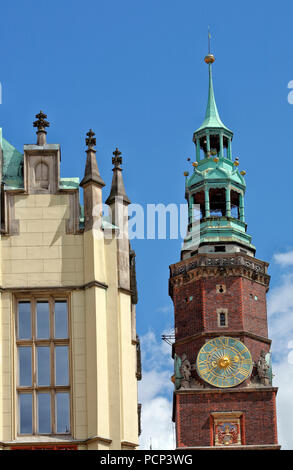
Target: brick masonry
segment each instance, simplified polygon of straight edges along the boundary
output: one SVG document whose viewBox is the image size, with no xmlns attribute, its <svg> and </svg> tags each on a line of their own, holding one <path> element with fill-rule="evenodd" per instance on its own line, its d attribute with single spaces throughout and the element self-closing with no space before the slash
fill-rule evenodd
<svg viewBox="0 0 293 470">
<path fill-rule="evenodd" d="M 261 350 L 270 351 L 270 341 L 268 337 L 266 295 L 268 284 L 261 281 L 246 271 L 242 273 L 225 270 L 225 273 L 217 272 L 213 276 L 203 267 L 200 274 L 187 278 L 181 275 L 181 282 L 174 282 L 172 289 L 172 297 L 174 305 L 175 325 L 175 343 L 173 347 L 173 352 L 180 356 L 185 352 L 191 364 L 195 365 L 197 355 L 199 350 L 207 340 L 220 335 L 236 337 L 247 346 L 255 363 L 258 362 Z M 213 446 L 213 421 L 211 416 L 212 412 L 240 411 L 244 413 L 241 419 L 243 445 L 270 445 L 277 444 L 277 433 L 275 403 L 276 389 L 252 385 L 250 379 L 229 391 L 224 389 L 216 389 L 204 383 L 193 369 L 192 375 L 204 388 L 200 390 L 180 391 L 175 392 L 174 413 L 174 419 L 176 423 L 177 441 L 177 447 Z M 219 326 L 218 312 L 222 309 L 227 312 L 227 326 Z M 255 366 L 251 378 L 257 374 Z"/>
<path fill-rule="evenodd" d="M 237 392 L 205 393 L 201 392 L 181 393 L 176 392 L 176 415 L 177 447 L 186 447 L 209 446 L 213 445 L 214 440 L 213 431 L 213 424 L 211 418 L 211 413 L 218 411 L 224 412 L 237 411 L 243 411 L 242 424 L 241 441 L 243 445 L 268 445 L 277 444 L 277 430 L 275 408 L 275 401 L 276 389 L 271 389 L 252 392 L 245 392 L 244 390 Z"/>
</svg>

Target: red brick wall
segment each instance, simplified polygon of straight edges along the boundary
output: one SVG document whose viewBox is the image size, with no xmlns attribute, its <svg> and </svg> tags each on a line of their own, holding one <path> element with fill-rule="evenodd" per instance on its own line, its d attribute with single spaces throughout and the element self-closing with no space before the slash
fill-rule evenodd
<svg viewBox="0 0 293 470">
<path fill-rule="evenodd" d="M 173 297 L 174 305 L 175 324 L 176 338 L 178 339 L 195 334 L 203 330 L 204 327 L 203 322 L 203 298 L 204 280 L 200 280 L 175 288 Z"/>
<path fill-rule="evenodd" d="M 176 353 L 181 356 L 185 352 L 191 364 L 195 364 L 198 351 L 207 340 L 213 337 L 215 333 L 228 336 L 233 331 L 244 333 L 236 336 L 247 346 L 251 353 L 253 362 L 258 362 L 261 350 L 269 351 L 270 343 L 247 336 L 245 332 L 260 336 L 267 338 L 266 287 L 252 280 L 239 276 L 227 276 L 223 275 L 212 278 L 203 278 L 179 286 L 173 285 L 173 296 L 175 320 L 175 333 L 176 341 L 174 347 Z M 193 392 L 176 394 L 176 411 L 175 416 L 178 447 L 183 446 L 188 447 L 213 445 L 212 441 L 213 437 L 211 411 L 243 411 L 243 418 L 241 422 L 243 430 L 243 443 L 249 445 L 256 445 L 277 444 L 277 434 L 275 408 L 275 391 L 262 391 L 256 388 L 254 392 L 245 391 L 245 382 L 232 392 L 226 391 L 206 393 Z M 228 327 L 219 327 L 217 309 L 228 309 Z M 218 294 L 216 286 L 221 284 L 226 287 L 226 291 Z M 195 371 L 191 374 L 202 384 Z M 211 333 L 211 335 L 200 336 L 200 333 Z M 187 339 L 191 336 L 197 334 L 197 338 Z M 253 375 L 257 374 L 254 367 Z"/>
<path fill-rule="evenodd" d="M 262 445 L 277 444 L 277 434 L 275 408 L 275 391 L 256 391 L 254 392 L 247 392 L 243 391 L 238 393 L 233 392 L 215 393 L 185 393 L 176 395 L 176 411 L 175 415 L 177 434 L 177 447 L 210 446 L 212 442 L 213 435 L 211 415 L 212 412 L 239 411 L 243 411 L 243 428 L 242 443 L 248 445 Z"/>
<path fill-rule="evenodd" d="M 178 287 L 174 287 L 174 293 L 173 298 L 174 304 L 175 324 L 176 340 L 178 340 L 202 331 L 218 331 L 225 335 L 230 330 L 245 330 L 258 335 L 267 337 L 266 291 L 265 286 L 258 283 L 239 276 L 240 277 L 218 277 L 210 279 L 203 279 L 188 283 Z M 219 327 L 217 309 L 228 309 L 228 327 Z M 217 293 L 216 286 L 221 284 L 227 287 L 225 293 Z"/>
<path fill-rule="evenodd" d="M 243 304 L 244 326 L 245 330 L 256 333 L 261 336 L 267 337 L 268 333 L 267 320 L 266 291 L 266 287 L 262 285 L 245 278 L 242 279 L 243 289 Z M 257 301 L 255 298 L 256 295 Z"/>
</svg>

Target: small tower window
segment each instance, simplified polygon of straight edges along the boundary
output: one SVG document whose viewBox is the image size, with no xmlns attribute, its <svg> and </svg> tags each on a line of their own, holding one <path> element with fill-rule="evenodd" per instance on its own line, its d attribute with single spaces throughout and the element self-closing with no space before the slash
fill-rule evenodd
<svg viewBox="0 0 293 470">
<path fill-rule="evenodd" d="M 217 310 L 218 320 L 218 327 L 227 327 L 228 325 L 228 310 L 226 309 L 219 309 Z"/>
<path fill-rule="evenodd" d="M 215 246 L 214 251 L 217 252 L 226 252 L 226 247 L 224 246 Z"/>
<path fill-rule="evenodd" d="M 224 312 L 221 312 L 220 315 L 220 326 L 226 326 L 226 316 Z"/>
</svg>

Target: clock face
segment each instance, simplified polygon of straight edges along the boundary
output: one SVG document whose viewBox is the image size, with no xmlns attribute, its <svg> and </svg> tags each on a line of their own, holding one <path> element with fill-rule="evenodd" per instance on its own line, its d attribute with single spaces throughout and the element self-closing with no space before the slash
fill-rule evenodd
<svg viewBox="0 0 293 470">
<path fill-rule="evenodd" d="M 213 339 L 205 343 L 198 353 L 196 364 L 198 375 L 206 382 L 216 387 L 223 388 L 233 387 L 238 385 L 248 378 L 251 374 L 253 365 L 250 353 L 246 346 L 240 341 L 236 339 L 222 336 Z"/>
</svg>

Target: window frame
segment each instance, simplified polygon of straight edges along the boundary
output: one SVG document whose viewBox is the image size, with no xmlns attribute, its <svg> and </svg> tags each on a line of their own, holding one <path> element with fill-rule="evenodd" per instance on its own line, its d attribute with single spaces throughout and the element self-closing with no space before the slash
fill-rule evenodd
<svg viewBox="0 0 293 470">
<path fill-rule="evenodd" d="M 72 352 L 71 343 L 71 309 L 70 294 L 62 292 L 61 294 L 43 293 L 23 294 L 15 295 L 14 309 L 15 353 L 15 429 L 17 437 L 34 436 L 67 436 L 72 434 L 73 424 L 72 391 L 72 360 L 71 356 Z M 19 347 L 30 346 L 32 350 L 32 384 L 29 386 L 19 386 Z M 50 350 L 50 385 L 38 385 L 37 380 L 37 346 L 49 346 Z M 40 433 L 38 430 L 38 393 L 46 393 L 50 394 L 51 432 L 47 433 Z M 68 385 L 55 385 L 56 374 L 55 363 L 56 355 L 55 350 L 56 346 L 68 346 Z M 20 405 L 19 394 L 32 393 L 32 433 L 20 433 Z M 69 432 L 57 432 L 57 393 L 69 393 Z M 18 334 L 19 328 L 18 303 L 28 301 L 31 303 L 31 338 L 27 339 L 19 339 Z M 45 302 L 49 302 L 49 309 L 50 331 L 49 338 L 37 338 L 37 302 Z M 67 338 L 55 338 L 55 307 L 54 309 L 55 302 L 62 301 L 67 302 Z"/>
<path fill-rule="evenodd" d="M 228 323 L 228 309 L 224 308 L 218 308 L 217 311 L 217 324 L 218 328 L 227 328 L 229 326 Z M 223 326 L 221 323 L 221 315 L 224 315 L 225 317 L 225 323 Z"/>
</svg>

